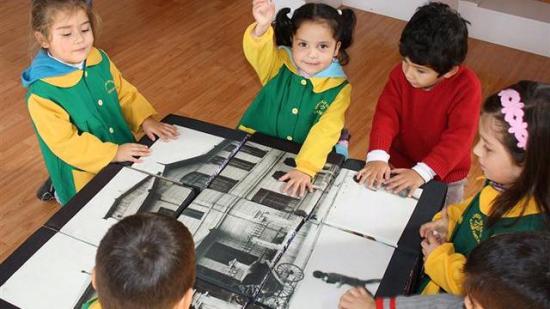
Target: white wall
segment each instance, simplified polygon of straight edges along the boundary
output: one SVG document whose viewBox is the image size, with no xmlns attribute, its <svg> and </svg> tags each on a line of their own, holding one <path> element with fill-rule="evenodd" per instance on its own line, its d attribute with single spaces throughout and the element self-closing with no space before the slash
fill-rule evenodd
<svg viewBox="0 0 550 309">
<path fill-rule="evenodd" d="M 456 9 L 463 17 L 471 22 L 469 29 L 471 37 L 545 56 L 550 57 L 550 11 L 550 4 L 532 0 L 445 0 L 444 2 Z M 343 0 L 344 5 L 403 20 L 409 20 L 414 13 L 417 7 L 427 3 L 427 0 Z"/>
<path fill-rule="evenodd" d="M 291 10 L 291 12 L 298 8 L 304 4 L 305 4 L 305 0 L 274 0 L 277 12 L 280 8 L 289 7 Z"/>
<path fill-rule="evenodd" d="M 468 3 L 460 2 L 459 12 L 463 17 L 471 22 L 470 33 L 471 37 L 497 44 L 530 52 L 548 57 L 550 57 L 550 23 L 531 18 L 523 17 L 486 8 Z"/>
</svg>

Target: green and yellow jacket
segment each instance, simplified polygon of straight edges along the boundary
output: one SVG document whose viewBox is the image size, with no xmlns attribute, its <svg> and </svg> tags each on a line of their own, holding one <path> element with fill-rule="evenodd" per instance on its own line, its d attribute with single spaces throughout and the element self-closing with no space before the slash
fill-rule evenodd
<svg viewBox="0 0 550 309">
<path fill-rule="evenodd" d="M 102 307 L 98 299 L 96 298 L 92 298 L 94 299 L 91 299 L 82 305 L 81 309 L 102 309 Z"/>
<path fill-rule="evenodd" d="M 541 212 L 534 199 L 523 199 L 513 208 L 509 211 L 496 223 L 492 227 L 487 227 L 487 221 L 493 201 L 499 196 L 500 192 L 490 185 L 486 185 L 479 193 L 461 203 L 448 206 L 447 213 L 449 222 L 447 242 L 433 250 L 426 259 L 424 266 L 425 278 L 421 285 L 422 294 L 426 295 L 439 293 L 442 289 L 449 294 L 461 295 L 463 291 L 464 274 L 463 269 L 468 255 L 479 243 L 495 235 L 506 233 L 541 230 L 545 229 L 545 213 Z M 441 218 L 441 212 L 434 217 L 434 221 Z"/>
<path fill-rule="evenodd" d="M 82 69 L 67 69 L 60 63 L 46 55 L 41 51 L 31 66 L 23 75 L 23 83 L 27 88 L 26 102 L 38 138 L 41 151 L 58 198 L 62 206 L 66 203 L 105 166 L 115 157 L 119 145 L 135 141 L 134 134 L 138 132 L 143 121 L 156 113 L 150 103 L 138 92 L 136 88 L 124 79 L 118 70 L 103 51 L 93 48 L 87 58 Z M 55 66 L 61 66 L 63 70 L 51 76 Z M 40 75 L 40 70 L 49 74 Z M 35 77 L 30 79 L 34 71 Z"/>
<path fill-rule="evenodd" d="M 339 63 L 334 62 L 326 69 L 310 78 L 305 78 L 298 74 L 298 70 L 293 61 L 290 50 L 285 47 L 276 47 L 273 38 L 274 33 L 271 27 L 260 37 L 255 37 L 252 32 L 257 24 L 251 24 L 244 33 L 243 45 L 245 56 L 257 73 L 263 86 L 255 99 L 244 114 L 239 125 L 239 129 L 252 133 L 257 132 L 304 144 L 296 158 L 297 169 L 313 177 L 324 166 L 327 156 L 338 141 L 345 122 L 345 113 L 350 104 L 351 92 L 351 87 Z"/>
</svg>

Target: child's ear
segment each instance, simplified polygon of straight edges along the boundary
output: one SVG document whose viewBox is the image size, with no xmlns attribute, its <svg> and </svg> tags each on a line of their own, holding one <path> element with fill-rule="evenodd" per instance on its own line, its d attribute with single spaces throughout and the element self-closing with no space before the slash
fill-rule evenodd
<svg viewBox="0 0 550 309">
<path fill-rule="evenodd" d="M 95 288 L 93 289 L 97 291 L 96 284 L 96 275 L 95 266 L 92 270 L 92 287 Z"/>
<path fill-rule="evenodd" d="M 339 50 L 341 46 L 341 42 L 339 40 L 336 45 L 336 46 L 335 50 L 334 55 L 333 57 L 337 57 L 339 53 Z"/>
<path fill-rule="evenodd" d="M 34 34 L 34 36 L 40 45 L 41 47 L 46 49 L 49 48 L 49 44 L 48 39 L 40 32 L 36 31 L 32 34 Z"/>
<path fill-rule="evenodd" d="M 453 76 L 458 72 L 459 68 L 459 66 L 456 66 L 452 67 L 450 71 L 443 75 L 444 78 L 449 78 Z"/>
<path fill-rule="evenodd" d="M 176 305 L 174 308 L 175 309 L 186 309 L 190 308 L 193 296 L 194 291 L 193 288 L 189 288 L 183 297 Z"/>
</svg>

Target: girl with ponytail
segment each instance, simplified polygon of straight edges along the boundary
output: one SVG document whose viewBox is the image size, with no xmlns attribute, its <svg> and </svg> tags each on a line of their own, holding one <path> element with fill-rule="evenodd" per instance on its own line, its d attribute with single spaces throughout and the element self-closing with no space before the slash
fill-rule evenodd
<svg viewBox="0 0 550 309">
<path fill-rule="evenodd" d="M 352 36 L 356 18 L 352 10 L 348 9 L 338 10 L 328 5 L 317 3 L 308 3 L 294 11 L 292 17 L 288 17 L 290 10 L 286 8 L 280 10 L 275 19 L 275 7 L 272 0 L 252 0 L 252 10 L 255 21 L 245 32 L 243 42 L 245 56 L 258 75 L 263 87 L 240 121 L 239 128 L 250 133 L 258 132 L 303 144 L 296 158 L 296 167 L 278 180 L 287 182 L 283 189 L 283 193 L 303 197 L 308 191 L 313 192 L 312 178 L 323 168 L 328 155 L 335 146 L 337 152 L 347 156 L 347 140 L 339 141 L 342 137 L 346 138 L 348 134 L 344 131 L 345 114 L 351 100 L 351 87 L 342 68 L 350 60 L 346 50 L 352 43 Z"/>
</svg>

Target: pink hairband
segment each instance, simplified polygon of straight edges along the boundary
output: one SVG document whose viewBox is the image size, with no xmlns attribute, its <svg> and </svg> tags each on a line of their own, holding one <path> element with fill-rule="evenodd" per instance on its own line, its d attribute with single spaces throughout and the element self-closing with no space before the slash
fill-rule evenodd
<svg viewBox="0 0 550 309">
<path fill-rule="evenodd" d="M 528 137 L 527 124 L 523 119 L 524 113 L 523 108 L 525 104 L 521 102 L 520 94 L 516 90 L 510 89 L 506 89 L 499 92 L 500 100 L 502 105 L 502 109 L 501 111 L 504 115 L 504 119 L 510 126 L 508 132 L 513 134 L 518 142 L 517 146 L 525 151 Z"/>
</svg>

